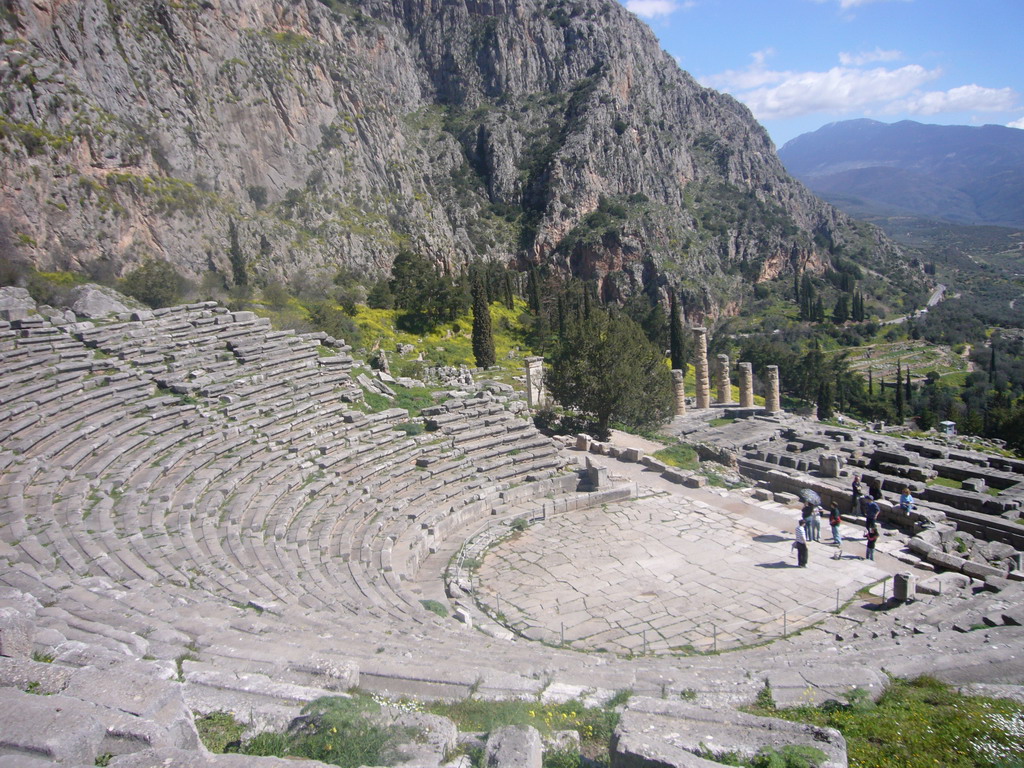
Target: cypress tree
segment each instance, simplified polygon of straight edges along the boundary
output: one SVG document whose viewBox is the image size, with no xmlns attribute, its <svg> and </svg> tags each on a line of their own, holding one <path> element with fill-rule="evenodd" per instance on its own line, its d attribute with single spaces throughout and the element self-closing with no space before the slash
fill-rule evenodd
<svg viewBox="0 0 1024 768">
<path fill-rule="evenodd" d="M 824 378 L 820 383 L 817 398 L 816 415 L 819 420 L 830 419 L 833 415 L 833 405 L 832 401 L 833 397 L 831 382 Z"/>
<path fill-rule="evenodd" d="M 236 286 L 247 286 L 248 282 L 247 265 L 245 257 L 241 250 L 238 237 L 236 225 L 233 220 L 229 219 L 228 236 L 229 234 L 229 259 L 232 270 L 232 275 L 233 281 Z"/>
<path fill-rule="evenodd" d="M 674 290 L 670 295 L 670 348 L 671 368 L 683 371 L 685 376 L 687 367 L 682 336 L 683 333 L 677 299 Z"/>
<path fill-rule="evenodd" d="M 477 367 L 482 368 L 488 368 L 496 364 L 496 357 L 489 305 L 487 301 L 486 288 L 478 277 L 473 283 L 472 292 L 472 313 L 473 317 L 472 338 L 472 345 Z"/>
<path fill-rule="evenodd" d="M 514 307 L 514 296 L 513 277 L 510 271 L 506 270 L 504 278 L 504 303 L 507 309 L 512 310 Z"/>
<path fill-rule="evenodd" d="M 559 341 L 564 340 L 566 332 L 566 300 L 564 291 L 558 294 L 557 299 L 557 313 L 558 331 Z"/>
<path fill-rule="evenodd" d="M 819 296 L 816 301 L 814 307 L 814 314 L 813 319 L 817 322 L 824 322 L 825 318 L 825 312 L 822 298 Z"/>
<path fill-rule="evenodd" d="M 849 299 L 846 294 L 840 294 L 833 309 L 833 322 L 837 325 L 841 325 L 847 321 L 850 316 Z"/>
<path fill-rule="evenodd" d="M 536 272 L 536 268 L 532 267 L 528 270 L 527 287 L 527 301 L 532 312 L 539 316 L 542 311 L 539 283 Z"/>
<path fill-rule="evenodd" d="M 904 417 L 904 391 L 902 385 L 903 375 L 901 361 L 898 361 L 897 374 L 895 382 L 895 408 L 898 419 L 902 421 Z"/>
</svg>

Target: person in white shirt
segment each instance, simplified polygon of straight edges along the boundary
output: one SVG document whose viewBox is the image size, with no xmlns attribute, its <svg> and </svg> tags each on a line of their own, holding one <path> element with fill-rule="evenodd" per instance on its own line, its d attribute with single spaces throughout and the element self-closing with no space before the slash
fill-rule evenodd
<svg viewBox="0 0 1024 768">
<path fill-rule="evenodd" d="M 797 524 L 795 536 L 795 540 L 793 546 L 797 551 L 798 567 L 806 567 L 808 558 L 807 538 L 803 520 L 799 520 Z"/>
</svg>

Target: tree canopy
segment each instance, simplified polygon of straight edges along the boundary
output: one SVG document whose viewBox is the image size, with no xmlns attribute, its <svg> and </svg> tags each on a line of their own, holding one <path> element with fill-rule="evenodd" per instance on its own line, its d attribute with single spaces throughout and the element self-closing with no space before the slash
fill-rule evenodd
<svg viewBox="0 0 1024 768">
<path fill-rule="evenodd" d="M 184 280 L 169 262 L 159 259 L 149 259 L 127 274 L 123 280 L 121 287 L 123 292 L 154 308 L 170 306 L 178 302 L 184 289 Z"/>
<path fill-rule="evenodd" d="M 551 358 L 550 392 L 562 406 L 576 410 L 595 421 L 599 437 L 606 440 L 612 420 L 634 427 L 654 426 L 670 417 L 672 410 L 672 379 L 661 352 L 650 343 L 641 328 L 624 314 L 592 306 L 589 311 L 569 320 Z"/>
</svg>

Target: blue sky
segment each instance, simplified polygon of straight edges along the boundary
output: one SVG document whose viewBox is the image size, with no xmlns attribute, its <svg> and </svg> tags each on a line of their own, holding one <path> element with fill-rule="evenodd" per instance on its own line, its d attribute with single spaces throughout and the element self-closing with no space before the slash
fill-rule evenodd
<svg viewBox="0 0 1024 768">
<path fill-rule="evenodd" d="M 620 0 L 655 31 L 664 49 L 703 84 L 733 95 L 748 105 L 779 146 L 800 134 L 834 121 L 865 117 L 888 122 L 908 119 L 926 123 L 976 125 L 994 123 L 1024 129 L 1024 0 Z"/>
</svg>

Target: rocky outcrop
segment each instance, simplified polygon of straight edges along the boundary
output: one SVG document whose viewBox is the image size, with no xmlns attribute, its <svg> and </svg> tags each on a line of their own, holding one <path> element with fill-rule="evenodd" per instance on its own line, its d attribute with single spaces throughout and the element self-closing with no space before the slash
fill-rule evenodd
<svg viewBox="0 0 1024 768">
<path fill-rule="evenodd" d="M 452 267 L 474 257 L 551 265 L 599 282 L 607 298 L 675 286 L 693 320 L 738 304 L 747 285 L 800 269 L 822 272 L 839 253 L 898 279 L 901 262 L 892 247 L 821 202 L 786 175 L 764 130 L 737 101 L 700 86 L 663 52 L 649 29 L 611 0 L 464 2 L 362 0 L 212 0 L 203 3 L 13 0 L 1 16 L 0 78 L 6 101 L 0 136 L 0 248 L 44 268 L 75 269 L 109 277 L 150 256 L 169 258 L 185 275 L 239 284 L 333 271 L 340 264 L 382 274 L 402 246 L 415 248 Z"/>
</svg>

